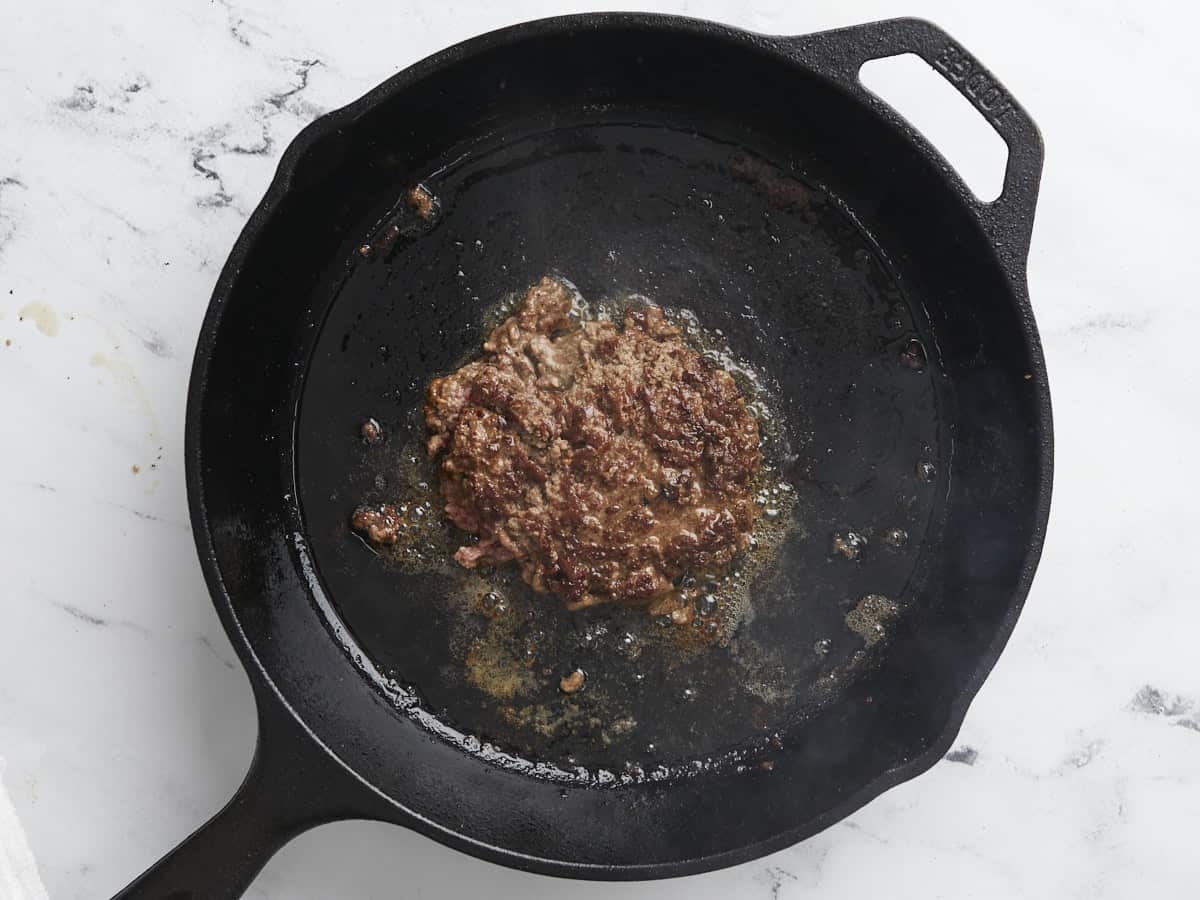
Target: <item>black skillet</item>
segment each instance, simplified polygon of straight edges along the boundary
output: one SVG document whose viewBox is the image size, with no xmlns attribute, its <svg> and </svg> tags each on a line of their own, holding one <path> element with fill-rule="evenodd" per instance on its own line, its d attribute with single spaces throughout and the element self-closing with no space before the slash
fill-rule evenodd
<svg viewBox="0 0 1200 900">
<path fill-rule="evenodd" d="M 593 879 L 657 879 L 734 865 L 803 840 L 934 764 L 949 748 L 969 704 L 1011 633 L 1037 564 L 1051 495 L 1051 415 L 1046 374 L 1027 294 L 1025 266 L 1043 151 L 1030 117 L 962 47 L 930 23 L 903 18 L 803 37 L 771 37 L 674 17 L 597 14 L 533 22 L 464 42 L 407 69 L 350 106 L 317 120 L 294 141 L 223 270 L 200 335 L 189 395 L 186 440 L 189 499 L 201 561 L 220 617 L 251 678 L 260 717 L 259 745 L 247 779 L 227 807 L 119 896 L 234 898 L 289 837 L 331 819 L 368 818 L 399 823 L 476 856 L 532 872 Z M 528 695 L 501 702 L 464 675 L 464 647 L 494 627 L 448 569 L 421 574 L 376 556 L 345 527 L 357 502 L 389 499 L 426 382 L 479 348 L 485 306 L 552 271 L 570 277 L 589 298 L 637 293 L 688 309 L 766 376 L 786 421 L 773 450 L 795 494 L 787 540 L 754 576 L 752 612 L 729 645 L 684 658 L 648 631 L 637 661 L 617 653 L 612 636 L 652 625 L 626 611 L 598 609 L 576 617 L 508 582 L 513 605 L 545 632 Z M 967 96 L 1010 148 L 1002 196 L 980 203 L 925 141 L 857 81 L 864 60 L 916 52 Z M 571 702 L 624 709 L 635 726 L 619 732 L 604 717 L 541 730 L 511 724 L 500 707 L 565 710 L 556 679 L 571 664 L 593 671 L 597 684 Z M 423 181 L 442 204 L 436 223 L 391 239 L 386 230 L 404 189 Z M 886 594 L 901 610 L 878 643 L 845 620 L 864 594 Z M 854 530 L 868 540 L 855 560 L 829 549 L 833 533 Z M 375 448 L 357 440 L 358 422 L 370 415 L 384 423 L 389 440 Z M 355 250 L 370 239 L 381 248 L 365 260 Z"/>
</svg>

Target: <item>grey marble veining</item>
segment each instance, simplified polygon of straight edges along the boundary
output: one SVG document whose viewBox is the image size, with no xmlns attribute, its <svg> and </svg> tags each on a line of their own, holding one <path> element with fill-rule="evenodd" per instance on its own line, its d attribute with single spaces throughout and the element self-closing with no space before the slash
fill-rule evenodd
<svg viewBox="0 0 1200 900">
<path fill-rule="evenodd" d="M 5 784 L 54 900 L 108 896 L 215 810 L 235 789 L 250 758 L 255 720 L 248 686 L 209 602 L 193 551 L 183 487 L 183 403 L 194 340 L 219 267 L 292 137 L 318 114 L 351 101 L 401 67 L 466 36 L 531 17 L 587 8 L 581 2 L 310 4 L 191 0 L 170 4 L 89 4 L 55 1 L 6 10 L 0 48 L 0 322 L 0 580 L 5 607 L 0 633 L 0 745 Z M 1048 156 L 1029 272 L 1054 390 L 1057 446 L 1055 501 L 1042 567 L 1018 629 L 944 762 L 815 838 L 756 863 L 679 882 L 624 886 L 564 883 L 505 870 L 458 855 L 409 832 L 375 823 L 340 823 L 302 835 L 272 861 L 250 890 L 251 898 L 408 897 L 723 897 L 1102 898 L 1195 896 L 1200 874 L 1194 839 L 1200 816 L 1200 603 L 1195 531 L 1200 410 L 1193 387 L 1200 330 L 1200 255 L 1192 248 L 1198 197 L 1200 66 L 1189 44 L 1197 13 L 1167 0 L 1135 4 L 887 2 L 738 5 L 684 1 L 641 4 L 778 33 L 798 33 L 891 15 L 922 14 L 944 26 L 997 72 L 1043 127 Z"/>
</svg>

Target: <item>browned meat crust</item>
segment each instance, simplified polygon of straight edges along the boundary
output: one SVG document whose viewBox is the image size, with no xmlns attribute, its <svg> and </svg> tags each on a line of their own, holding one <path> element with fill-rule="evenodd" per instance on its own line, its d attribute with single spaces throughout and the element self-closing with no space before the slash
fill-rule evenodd
<svg viewBox="0 0 1200 900">
<path fill-rule="evenodd" d="M 446 511 L 458 526 L 479 536 L 478 543 L 462 546 L 454 557 L 465 566 L 517 560 L 523 578 L 537 590 L 556 593 L 571 609 L 607 602 L 646 604 L 670 594 L 676 576 L 721 570 L 746 543 L 756 514 L 749 487 L 761 463 L 758 428 L 732 378 L 683 344 L 678 331 L 656 307 L 627 309 L 622 327 L 606 321 L 571 321 L 572 297 L 564 284 L 547 276 L 531 288 L 515 312 L 488 335 L 483 358 L 431 383 L 424 408 L 430 456 L 438 457 Z"/>
<path fill-rule="evenodd" d="M 392 545 L 396 543 L 404 523 L 403 515 L 391 505 L 384 505 L 377 509 L 360 508 L 354 512 L 351 522 L 352 527 L 366 536 L 372 542 L 383 545 Z"/>
</svg>

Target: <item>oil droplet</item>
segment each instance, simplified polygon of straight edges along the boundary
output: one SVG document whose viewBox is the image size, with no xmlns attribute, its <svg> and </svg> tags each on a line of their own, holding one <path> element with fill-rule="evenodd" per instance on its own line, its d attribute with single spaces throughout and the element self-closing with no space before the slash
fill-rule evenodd
<svg viewBox="0 0 1200 900">
<path fill-rule="evenodd" d="M 694 687 L 688 686 L 683 689 L 681 696 L 685 702 L 693 702 L 697 697 L 697 692 Z"/>
<path fill-rule="evenodd" d="M 936 467 L 931 461 L 922 460 L 917 463 L 915 469 L 918 479 L 927 483 L 932 481 L 935 477 L 937 473 Z"/>
<path fill-rule="evenodd" d="M 886 635 L 886 626 L 896 619 L 899 613 L 899 609 L 895 602 L 881 594 L 868 594 L 861 598 L 858 603 L 845 617 L 846 626 L 861 637 L 868 648 L 872 647 L 881 641 Z"/>
<path fill-rule="evenodd" d="M 851 530 L 843 532 L 835 532 L 831 542 L 831 553 L 840 555 L 849 560 L 858 559 L 868 542 L 865 536 Z"/>
<path fill-rule="evenodd" d="M 369 417 L 362 422 L 360 426 L 360 435 L 364 443 L 371 445 L 376 445 L 382 442 L 383 438 L 383 429 L 380 423 L 374 417 Z"/>
<path fill-rule="evenodd" d="M 709 616 L 717 611 L 719 604 L 717 599 L 714 595 L 706 593 L 698 596 L 694 602 L 696 612 L 702 616 Z"/>
<path fill-rule="evenodd" d="M 908 533 L 903 529 L 896 527 L 887 530 L 883 536 L 883 542 L 888 546 L 892 548 L 899 548 L 904 546 L 908 540 Z"/>
<path fill-rule="evenodd" d="M 617 638 L 616 645 L 618 653 L 627 659 L 634 660 L 640 655 L 641 649 L 640 643 L 634 634 L 629 632 L 625 632 Z"/>
<path fill-rule="evenodd" d="M 608 632 L 608 626 L 602 623 L 595 623 L 587 626 L 579 636 L 579 643 L 581 647 L 588 650 L 596 648 L 599 644 L 601 640 Z"/>
<path fill-rule="evenodd" d="M 829 653 L 831 645 L 831 640 L 827 638 L 823 638 L 816 641 L 813 646 L 814 652 L 819 656 L 823 656 Z"/>
<path fill-rule="evenodd" d="M 494 591 L 489 591 L 481 597 L 481 603 L 485 610 L 491 614 L 496 615 L 502 615 L 508 611 L 509 607 L 508 601 L 500 594 Z"/>
<path fill-rule="evenodd" d="M 927 361 L 927 354 L 921 342 L 916 339 L 910 339 L 900 353 L 899 360 L 902 364 L 912 369 L 917 370 L 923 369 L 926 365 Z"/>
</svg>

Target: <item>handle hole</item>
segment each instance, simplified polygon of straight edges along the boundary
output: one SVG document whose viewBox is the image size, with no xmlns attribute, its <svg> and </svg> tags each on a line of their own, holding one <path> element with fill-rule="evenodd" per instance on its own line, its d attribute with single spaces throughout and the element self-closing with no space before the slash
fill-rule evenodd
<svg viewBox="0 0 1200 900">
<path fill-rule="evenodd" d="M 906 53 L 868 61 L 860 68 L 859 77 L 864 86 L 894 108 L 937 148 L 978 198 L 985 202 L 993 201 L 1001 195 L 1008 156 L 1008 146 L 987 120 L 952 85 L 916 54 Z"/>
</svg>

